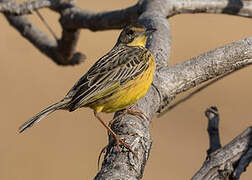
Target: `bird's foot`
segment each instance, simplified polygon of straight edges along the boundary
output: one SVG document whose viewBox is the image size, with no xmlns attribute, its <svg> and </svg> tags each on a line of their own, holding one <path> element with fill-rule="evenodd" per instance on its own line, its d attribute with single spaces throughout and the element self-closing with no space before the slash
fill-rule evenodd
<svg viewBox="0 0 252 180">
<path fill-rule="evenodd" d="M 118 137 L 115 137 L 117 149 L 120 154 L 121 150 L 120 145 L 121 144 L 125 147 L 135 156 L 136 156 L 136 154 L 132 148 L 131 148 L 129 144 L 124 141 L 127 140 L 130 136 L 134 136 L 136 135 L 135 133 L 133 134 L 128 135 L 125 137 L 120 138 L 117 134 L 116 136 Z"/>
<path fill-rule="evenodd" d="M 132 108 L 134 107 L 130 107 L 130 108 L 126 110 L 126 114 L 130 114 L 138 117 L 143 120 L 147 119 L 149 122 L 149 119 L 145 113 L 139 110 L 136 110 Z"/>
<path fill-rule="evenodd" d="M 125 137 L 120 138 L 117 134 L 116 136 L 113 134 L 114 137 L 116 142 L 116 145 L 118 153 L 122 152 L 121 151 L 121 149 L 120 145 L 122 145 L 128 149 L 135 157 L 137 157 L 135 151 L 131 148 L 129 144 L 125 142 L 125 140 L 132 136 L 134 136 L 137 134 L 135 133 L 133 134 L 128 135 Z M 102 154 L 106 152 L 106 150 L 110 144 L 109 144 L 104 147 L 102 149 L 99 154 L 98 159 L 98 170 L 99 168 L 100 161 Z"/>
<path fill-rule="evenodd" d="M 143 120 L 146 119 L 149 121 L 149 119 L 145 113 L 139 110 L 135 110 L 134 107 L 136 106 L 134 103 L 134 105 L 127 109 L 123 110 L 123 112 L 121 114 L 109 121 L 109 125 L 111 128 L 112 123 L 120 118 L 125 115 L 128 114 L 135 116 L 136 116 L 141 119 Z"/>
</svg>

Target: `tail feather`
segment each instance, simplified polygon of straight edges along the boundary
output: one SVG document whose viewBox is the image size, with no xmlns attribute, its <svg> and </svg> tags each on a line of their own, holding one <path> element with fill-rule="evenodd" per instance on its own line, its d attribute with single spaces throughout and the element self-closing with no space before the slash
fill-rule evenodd
<svg viewBox="0 0 252 180">
<path fill-rule="evenodd" d="M 61 101 L 60 101 L 52 105 L 40 112 L 36 115 L 30 119 L 21 126 L 20 126 L 18 130 L 19 132 L 20 133 L 21 133 L 26 130 L 26 129 L 31 127 L 36 123 L 37 123 L 44 118 L 53 112 L 59 109 L 65 109 L 66 105 L 67 105 L 68 101 L 63 100 Z"/>
</svg>

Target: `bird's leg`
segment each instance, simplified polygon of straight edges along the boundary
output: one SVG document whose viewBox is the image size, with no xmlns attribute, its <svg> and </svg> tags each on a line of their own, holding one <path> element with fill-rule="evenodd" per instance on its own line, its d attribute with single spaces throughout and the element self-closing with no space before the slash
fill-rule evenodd
<svg viewBox="0 0 252 180">
<path fill-rule="evenodd" d="M 149 119 L 143 112 L 139 110 L 135 110 L 134 107 L 136 106 L 135 104 L 133 105 L 129 108 L 124 110 L 123 111 L 121 114 L 109 121 L 109 125 L 111 128 L 112 123 L 116 120 L 120 118 L 126 114 L 129 114 L 139 117 L 139 118 L 144 120 L 145 117 L 149 122 Z"/>
<path fill-rule="evenodd" d="M 119 153 L 120 151 L 120 143 L 126 147 L 128 149 L 135 155 L 136 155 L 135 153 L 128 144 L 123 141 L 125 138 L 120 138 L 107 124 L 102 120 L 100 116 L 98 116 L 97 112 L 94 111 L 94 114 L 95 116 L 102 124 L 109 132 L 110 133 L 112 134 L 115 139 L 117 148 Z"/>
<path fill-rule="evenodd" d="M 108 125 L 109 125 L 110 128 L 112 124 L 112 123 L 123 116 L 124 115 L 126 114 L 126 110 L 123 111 L 123 112 L 116 117 L 111 120 L 110 120 Z"/>
<path fill-rule="evenodd" d="M 105 145 L 107 146 L 103 147 L 99 154 L 97 164 L 98 169 L 99 171 L 99 167 L 102 154 L 105 153 L 106 150 L 109 145 Z"/>
<path fill-rule="evenodd" d="M 133 106 L 126 110 L 127 112 L 125 113 L 130 114 L 136 116 L 143 120 L 146 119 L 149 121 L 149 119 L 145 113 L 139 110 L 137 110 L 133 109 Z"/>
</svg>

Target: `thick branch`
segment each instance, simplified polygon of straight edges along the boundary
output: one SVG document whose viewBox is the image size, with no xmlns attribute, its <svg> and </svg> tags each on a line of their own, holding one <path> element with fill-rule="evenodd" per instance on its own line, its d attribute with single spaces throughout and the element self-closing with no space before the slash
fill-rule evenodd
<svg viewBox="0 0 252 180">
<path fill-rule="evenodd" d="M 19 3 L 10 2 L 0 3 L 0 12 L 8 14 L 17 15 L 22 15 L 32 13 L 32 11 L 43 8 L 50 8 L 54 10 L 59 12 L 63 8 L 68 8 L 68 11 L 63 14 L 61 18 L 61 22 L 65 27 L 69 27 L 77 29 L 82 28 L 87 28 L 94 31 L 98 30 L 113 29 L 118 29 L 122 28 L 126 25 L 136 22 L 138 17 L 150 7 L 155 7 L 151 9 L 155 11 L 161 16 L 169 17 L 173 16 L 177 14 L 186 13 L 205 13 L 224 14 L 228 14 L 237 15 L 245 17 L 252 17 L 252 1 L 250 0 L 181 0 L 156 0 L 152 1 L 146 0 L 140 0 L 136 5 L 123 9 L 119 10 L 96 13 L 87 10 L 83 10 L 73 5 L 75 0 L 43 0 L 39 1 L 34 1 Z"/>
<path fill-rule="evenodd" d="M 125 9 L 120 10 L 105 12 L 95 13 L 75 7 L 72 8 L 63 16 L 61 21 L 68 27 L 83 28 L 87 28 L 94 31 L 99 30 L 112 29 L 116 29 L 123 28 L 125 25 L 135 23 L 138 17 L 143 13 L 153 13 L 152 16 L 157 16 L 170 17 L 178 14 L 185 13 L 203 13 L 226 14 L 237 15 L 245 17 L 252 17 L 252 0 L 235 1 L 237 0 L 216 0 L 212 1 L 206 0 L 156 0 L 152 1 L 148 0 L 143 0 L 133 6 Z M 151 8 L 152 12 L 147 9 Z"/>
<path fill-rule="evenodd" d="M 144 16 L 149 17 L 146 19 L 152 19 L 152 22 L 157 22 L 154 18 L 159 18 L 159 22 L 163 17 L 162 21 L 166 21 L 165 18 L 182 13 L 197 13 L 201 12 L 208 13 L 225 13 L 244 16 L 251 17 L 252 13 L 252 1 L 248 0 L 240 1 L 216 0 L 217 1 L 199 0 L 152 0 L 154 1 L 146 0 L 141 0 L 135 5 L 125 9 L 107 12 L 94 13 L 89 11 L 83 10 L 73 5 L 74 0 L 46 0 L 17 3 L 4 0 L 0 5 L 0 12 L 4 12 L 6 16 L 12 14 L 17 15 L 30 13 L 34 10 L 42 8 L 48 7 L 60 13 L 61 15 L 60 21 L 63 28 L 62 38 L 58 41 L 60 45 L 53 48 L 51 46 L 52 42 L 48 43 L 41 42 L 40 37 L 35 42 L 30 35 L 32 33 L 27 33 L 26 38 L 42 52 L 59 64 L 77 64 L 85 57 L 80 53 L 75 51 L 76 46 L 79 34 L 79 28 L 87 28 L 94 31 L 99 30 L 123 28 L 125 25 L 135 23 L 141 14 L 141 19 L 145 19 Z M 159 57 L 168 60 L 167 56 L 169 56 L 169 49 L 163 52 L 160 51 L 165 49 L 158 47 L 164 44 L 167 49 L 166 42 L 170 40 L 170 36 L 163 36 L 164 38 L 159 38 L 158 42 L 153 41 L 150 45 L 150 48 L 157 49 L 152 52 Z M 27 19 L 25 24 L 23 20 L 14 19 L 11 23 L 16 28 L 27 27 Z M 167 65 L 167 62 L 161 61 L 160 60 L 159 65 Z M 160 28 L 160 31 L 168 28 L 170 27 Z M 35 28 L 36 27 L 29 22 L 30 26 Z M 23 33 L 22 29 L 16 29 L 22 33 Z M 168 22 L 163 24 L 167 26 Z M 159 53 L 155 54 L 157 50 Z M 13 24 L 19 24 L 18 26 Z"/>
<path fill-rule="evenodd" d="M 124 137 L 133 134 L 135 135 L 126 141 L 132 148 L 136 153 L 136 158 L 126 149 L 120 153 L 116 153 L 116 147 L 111 143 L 111 139 L 100 171 L 94 179 L 126 179 L 133 180 L 140 179 L 143 175 L 144 168 L 148 159 L 151 148 L 152 141 L 149 130 L 149 124 L 151 123 L 151 119 L 160 106 L 161 98 L 160 94 L 155 85 L 153 85 L 145 96 L 145 97 L 138 101 L 136 105 L 136 109 L 141 111 L 150 119 L 140 119 L 131 115 L 127 115 L 117 121 L 114 122 L 112 126 L 116 133 L 121 135 Z M 147 27 L 152 27 L 158 29 L 149 40 L 148 43 L 148 47 L 154 56 L 159 65 L 166 64 L 170 54 L 170 40 L 169 42 L 170 27 L 167 20 L 163 17 L 158 16 L 157 12 L 153 11 L 155 9 L 157 10 L 156 6 L 150 6 L 146 7 L 146 11 L 139 17 L 138 22 L 143 24 Z"/>
<path fill-rule="evenodd" d="M 158 29 L 148 41 L 148 47 L 156 59 L 158 66 L 152 88 L 151 89 L 146 96 L 137 103 L 137 107 L 150 117 L 155 113 L 158 108 L 161 109 L 160 103 L 164 106 L 174 98 L 177 94 L 189 89 L 203 82 L 222 74 L 244 67 L 252 62 L 252 38 L 249 38 L 224 46 L 175 66 L 171 67 L 166 67 L 169 57 L 170 44 L 169 37 L 169 25 L 164 16 L 160 13 L 163 9 L 162 2 L 155 1 L 150 1 L 150 4 L 145 5 L 145 12 L 139 17 L 138 21 L 144 24 L 148 27 L 153 27 Z M 128 143 L 133 147 L 137 154 L 137 158 L 135 158 L 127 152 L 116 154 L 115 146 L 114 148 L 110 142 L 101 171 L 98 174 L 95 179 L 119 179 L 123 177 L 127 177 L 127 179 L 138 179 L 142 177 L 143 170 L 150 150 L 151 141 L 148 126 L 150 122 L 145 120 L 144 124 L 136 118 L 130 116 L 126 116 L 113 125 L 115 131 L 119 134 L 126 136 L 130 134 L 135 134 Z"/>
<path fill-rule="evenodd" d="M 176 94 L 178 94 L 189 89 L 198 85 L 201 83 L 225 73 L 235 71 L 244 67 L 252 63 L 252 37 L 250 37 L 221 47 L 179 64 L 171 67 L 166 67 L 157 69 L 155 84 L 159 86 L 159 90 L 162 95 L 162 108 L 168 104 L 171 100 L 175 98 Z"/>
<path fill-rule="evenodd" d="M 61 21 L 68 27 L 81 28 L 87 28 L 94 31 L 98 30 L 113 29 L 118 29 L 124 27 L 125 25 L 135 23 L 138 17 L 143 13 L 154 13 L 151 17 L 157 16 L 170 17 L 178 14 L 185 13 L 205 13 L 224 14 L 228 14 L 237 15 L 245 17 L 252 17 L 252 0 L 215 0 L 211 1 L 207 0 L 152 0 L 154 1 L 146 0 L 142 0 L 135 5 L 131 7 L 125 9 L 113 11 L 105 12 L 95 13 L 75 7 L 72 8 L 63 16 Z M 151 8 L 152 12 L 148 10 Z"/>
<path fill-rule="evenodd" d="M 129 144 L 136 154 L 136 156 L 129 152 L 129 150 L 125 148 L 122 149 L 122 152 L 118 153 L 117 149 L 110 136 L 109 142 L 110 142 L 105 155 L 101 170 L 98 173 L 95 178 L 97 180 L 112 180 L 121 179 L 138 180 L 142 178 L 145 166 L 147 162 L 151 148 L 152 142 L 149 129 L 150 121 L 146 119 L 141 119 L 135 116 L 131 115 L 127 115 L 122 118 L 114 122 L 112 126 L 113 130 L 122 137 L 129 137 L 124 141 Z M 145 97 L 138 102 L 136 106 L 136 109 L 146 113 L 146 116 L 151 120 L 153 113 L 157 111 L 157 106 L 156 106 L 159 102 L 159 95 L 155 89 L 156 88 L 151 87 L 151 88 Z"/>
<path fill-rule="evenodd" d="M 137 19 L 141 12 L 142 1 L 140 0 L 135 6 L 129 7 L 125 9 L 105 12 L 96 13 L 90 12 L 92 11 L 83 10 L 73 5 L 76 0 L 42 0 L 38 1 L 32 1 L 20 3 L 16 3 L 11 1 L 7 1 L 0 3 L 0 12 L 4 13 L 7 15 L 22 15 L 29 14 L 36 10 L 44 8 L 51 8 L 51 9 L 61 13 L 61 22 L 64 26 L 72 29 L 87 28 L 91 30 L 116 29 L 120 29 L 129 24 L 135 23 Z M 62 9 L 68 9 L 63 14 L 61 11 Z"/>
<path fill-rule="evenodd" d="M 198 0 L 172 0 L 171 6 L 165 6 L 167 7 L 166 12 L 167 17 L 169 17 L 177 14 L 186 13 L 207 13 L 222 14 L 226 14 L 237 15 L 245 17 L 252 17 L 252 1 L 250 0 Z"/>
<path fill-rule="evenodd" d="M 161 102 L 166 103 L 175 97 L 175 95 L 191 88 L 207 80 L 215 77 L 221 74 L 225 74 L 227 72 L 234 71 L 252 63 L 252 38 L 246 38 L 246 39 L 238 41 L 216 49 L 212 51 L 172 67 L 165 67 L 157 69 L 156 78 L 154 81 L 154 85 L 145 97 L 137 103 L 139 109 L 146 113 L 149 117 L 155 113 Z M 109 146 L 102 169 L 97 176 L 96 179 L 105 179 L 109 177 L 119 178 L 118 174 L 123 173 L 125 169 L 129 169 L 126 174 L 133 179 L 137 179 L 141 177 L 146 160 L 146 154 L 148 154 L 150 150 L 151 139 L 148 130 L 149 121 L 145 121 L 145 126 L 136 118 L 127 115 L 123 120 L 115 123 L 114 127 L 118 134 L 123 134 L 125 135 L 134 133 L 138 134 L 128 143 L 135 147 L 139 154 L 135 160 L 130 159 L 130 155 L 122 153 L 115 155 L 115 149 Z M 143 144 L 150 144 L 147 146 L 143 146 Z M 138 170 L 131 169 L 132 166 Z M 160 92 L 162 98 L 161 100 L 159 94 Z M 155 39 L 155 33 L 152 38 Z M 159 91 L 159 93 L 156 91 L 156 87 Z M 135 146 L 134 142 L 138 142 Z M 127 161 L 122 160 L 127 158 Z M 145 140 L 143 142 L 139 140 Z M 135 158 L 131 156 L 131 158 Z"/>
<path fill-rule="evenodd" d="M 89 29 L 93 31 L 109 29 L 120 29 L 126 26 L 127 25 L 135 23 L 137 19 L 141 13 L 142 5 L 141 1 L 135 5 L 121 10 L 110 11 L 97 13 L 96 13 L 78 8 L 78 7 L 74 6 L 70 8 L 62 14 L 60 22 L 66 27 L 77 28 L 85 28 Z"/>
</svg>

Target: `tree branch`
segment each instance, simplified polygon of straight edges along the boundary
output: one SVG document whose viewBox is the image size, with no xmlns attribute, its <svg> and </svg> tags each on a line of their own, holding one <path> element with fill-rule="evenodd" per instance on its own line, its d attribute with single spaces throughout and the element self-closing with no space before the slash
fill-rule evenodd
<svg viewBox="0 0 252 180">
<path fill-rule="evenodd" d="M 210 147 L 213 151 L 209 153 L 207 158 L 202 167 L 192 178 L 192 180 L 223 180 L 231 179 L 239 180 L 241 173 L 245 171 L 247 166 L 251 162 L 252 158 L 252 126 L 247 129 L 240 135 L 238 136 L 228 144 L 221 148 L 219 142 L 219 135 L 218 137 L 212 134 L 210 136 Z M 206 110 L 207 117 L 210 125 L 213 121 L 215 121 L 219 118 L 218 114 L 217 109 L 210 108 Z M 218 123 L 214 123 L 214 131 L 218 133 Z"/>
<path fill-rule="evenodd" d="M 62 38 L 57 42 L 49 42 L 49 38 L 44 34 L 42 36 L 47 38 L 48 43 L 39 38 L 36 40 L 28 33 L 24 37 L 28 40 L 43 53 L 52 59 L 58 64 L 64 65 L 81 63 L 80 62 L 86 57 L 79 52 L 75 52 L 76 47 L 79 35 L 79 28 L 87 28 L 94 31 L 98 30 L 113 29 L 119 29 L 125 26 L 142 20 L 146 17 L 153 22 L 158 22 L 153 18 L 159 18 L 159 21 L 166 21 L 165 18 L 182 13 L 224 13 L 238 15 L 247 17 L 251 17 L 252 13 L 252 1 L 248 0 L 239 1 L 223 0 L 207 1 L 209 0 L 155 0 L 152 1 L 148 0 L 140 0 L 136 5 L 120 10 L 106 12 L 94 13 L 74 6 L 74 0 L 46 0 L 17 3 L 6 0 L 0 0 L 0 11 L 6 15 L 4 16 L 15 15 L 21 15 L 28 14 L 35 10 L 47 7 L 61 14 L 60 21 L 63 29 Z M 158 42 L 153 41 L 149 46 L 153 48 L 153 53 L 156 53 L 157 48 L 164 50 L 164 48 L 159 46 L 164 44 L 167 49 L 166 51 L 155 54 L 163 59 L 168 60 L 170 46 L 166 46 L 166 42 L 170 40 L 170 36 L 164 36 L 164 39 L 160 38 Z M 27 24 L 38 32 L 39 29 L 26 20 L 22 20 L 17 18 L 11 20 L 10 16 L 8 20 L 19 32 L 24 33 L 21 27 L 28 27 Z M 167 65 L 167 62 L 159 61 L 159 65 Z M 164 23 L 167 27 L 161 29 L 169 29 L 169 23 Z M 37 33 L 33 36 L 41 37 Z M 162 22 L 158 25 L 162 28 Z M 164 56 L 163 53 L 167 53 Z"/>
<path fill-rule="evenodd" d="M 137 19 L 142 12 L 141 8 L 142 6 L 142 1 L 139 1 L 136 5 L 120 10 L 111 11 L 96 13 L 90 11 L 84 10 L 83 10 L 75 6 L 71 6 L 73 7 L 67 9 L 62 15 L 60 21 L 65 27 L 78 28 L 85 28 L 89 29 L 93 31 L 111 29 L 120 29 L 126 26 L 127 25 L 135 23 Z"/>
<path fill-rule="evenodd" d="M 18 3 L 11 1 L 4 1 L 0 3 L 0 12 L 4 13 L 7 15 L 20 15 L 31 14 L 33 11 L 44 8 L 56 8 L 60 5 L 65 4 L 71 4 L 75 2 L 75 0 L 38 0 L 34 1 L 30 1 L 19 3 Z"/>
<path fill-rule="evenodd" d="M 154 56 L 158 64 L 153 85 L 147 95 L 137 103 L 137 109 L 143 111 L 150 119 L 158 109 L 160 109 L 172 100 L 177 94 L 189 89 L 203 82 L 222 74 L 239 69 L 252 63 L 252 51 L 251 47 L 252 39 L 249 38 L 224 46 L 175 66 L 169 67 L 166 66 L 170 55 L 170 28 L 165 16 L 159 14 L 163 11 L 162 1 L 147 1 L 150 2 L 144 5 L 145 10 L 138 19 L 138 21 L 148 27 L 152 27 L 158 29 L 149 40 L 148 43 L 148 47 Z M 143 121 L 129 115 L 127 115 L 115 122 L 112 126 L 116 133 L 122 135 L 122 137 L 128 136 L 130 134 L 137 134 L 126 141 L 133 149 L 137 153 L 137 157 L 135 157 L 125 149 L 124 149 L 123 153 L 118 154 L 114 145 L 111 139 L 104 159 L 101 171 L 97 175 L 94 179 L 118 179 L 126 177 L 126 179 L 140 179 L 143 174 L 144 167 L 148 158 L 151 146 L 151 139 L 148 126 L 150 122 L 147 120 Z"/>
<path fill-rule="evenodd" d="M 186 13 L 206 13 L 221 14 L 225 14 L 236 15 L 244 17 L 252 17 L 252 1 L 250 0 L 210 0 L 212 1 L 206 0 L 181 0 L 175 1 L 177 0 L 172 0 L 172 6 L 168 7 L 169 6 L 165 6 L 167 7 L 166 11 L 167 17 L 170 17 L 177 14 Z"/>
<path fill-rule="evenodd" d="M 63 8 L 68 8 L 68 11 L 61 17 L 61 21 L 66 27 L 70 27 L 78 29 L 81 28 L 87 28 L 94 31 L 98 30 L 113 29 L 119 29 L 124 27 L 125 25 L 134 23 L 141 14 L 146 11 L 146 8 L 150 7 L 157 12 L 160 16 L 170 17 L 178 14 L 185 13 L 203 13 L 226 14 L 236 15 L 246 17 L 252 17 L 252 1 L 250 0 L 181 0 L 156 0 L 152 1 L 146 0 L 140 0 L 137 4 L 127 8 L 119 10 L 96 13 L 87 10 L 83 10 L 75 6 L 74 5 L 75 0 L 42 0 L 38 1 L 33 1 L 18 3 L 12 2 L 8 2 L 0 3 L 0 12 L 4 13 L 7 15 L 23 15 L 32 13 L 32 11 L 37 10 L 43 8 L 50 8 L 54 10 L 59 12 Z"/>
<path fill-rule="evenodd" d="M 219 134 L 219 115 L 217 107 L 209 107 L 205 112 L 206 117 L 208 118 L 208 126 L 207 130 L 209 135 L 209 142 L 210 146 L 208 150 L 207 149 L 207 154 L 208 156 L 212 153 L 221 148 L 221 146 Z"/>
<path fill-rule="evenodd" d="M 67 40 L 66 35 L 63 35 L 63 39 L 58 42 L 62 46 L 58 46 L 58 43 L 54 40 L 50 39 L 46 34 L 41 31 L 24 16 L 11 16 L 5 15 L 5 16 L 8 21 L 15 29 L 19 31 L 22 36 L 28 40 L 41 52 L 50 58 L 56 63 L 60 65 L 72 65 L 79 64 L 85 57 L 83 54 L 78 52 L 74 53 L 76 43 L 76 38 L 69 39 L 74 42 L 73 46 L 71 43 L 64 43 L 64 45 L 66 45 L 71 46 L 66 48 L 62 44 L 62 42 L 66 42 Z M 66 55 L 64 57 L 63 51 Z"/>
<path fill-rule="evenodd" d="M 124 27 L 125 25 L 135 23 L 138 17 L 144 13 L 146 14 L 146 12 L 151 13 L 147 8 L 151 7 L 152 11 L 155 12 L 152 16 L 162 16 L 168 18 L 175 15 L 185 13 L 203 13 L 226 14 L 235 15 L 252 18 L 252 0 L 215 0 L 211 1 L 207 0 L 156 0 L 152 1 L 148 0 L 140 0 L 137 4 L 128 8 L 120 10 L 105 12 L 95 13 L 75 7 L 71 8 L 68 13 L 63 16 L 61 21 L 68 27 L 83 28 L 87 28 L 94 31 L 100 30 L 113 29 L 119 29 Z"/>
<path fill-rule="evenodd" d="M 205 81 L 226 73 L 240 69 L 252 63 L 252 38 L 248 38 L 226 45 L 192 59 L 171 67 L 160 67 L 157 69 L 155 78 L 153 82 L 154 85 L 144 98 L 137 103 L 137 108 L 147 114 L 149 118 L 154 115 L 157 109 L 160 108 L 160 104 L 167 104 L 178 94 L 195 86 Z M 124 136 L 131 134 L 137 134 L 137 136 L 133 136 L 129 142 L 127 141 L 137 152 L 137 157 L 136 159 L 128 154 L 127 150 L 123 153 L 117 154 L 113 143 L 110 143 L 106 153 L 102 168 L 96 177 L 96 179 L 100 179 L 119 178 L 118 174 L 124 174 L 120 177 L 125 177 L 124 171 L 128 175 L 129 179 L 141 179 L 144 166 L 146 162 L 146 154 L 149 154 L 151 141 L 150 135 L 148 130 L 149 121 L 145 121 L 145 127 L 142 121 L 134 117 L 126 116 L 112 125 L 117 134 L 121 134 Z M 163 37 L 159 33 L 166 32 L 159 29 L 153 35 L 151 41 L 158 41 L 158 37 Z M 159 22 L 157 22 L 145 19 L 145 22 L 151 22 L 151 24 L 159 25 Z M 159 60 L 158 55 L 155 59 Z M 156 36 L 157 32 L 160 36 Z M 127 172 L 123 170 L 128 169 Z M 145 140 L 143 142 L 139 140 Z M 147 144 L 149 146 L 143 146 Z M 133 167 L 137 169 L 132 169 Z"/>
<path fill-rule="evenodd" d="M 62 38 L 57 41 L 51 39 L 44 33 L 40 29 L 30 22 L 26 16 L 16 16 L 10 15 L 7 13 L 3 13 L 10 24 L 12 26 L 18 31 L 19 31 L 21 35 L 35 46 L 41 52 L 50 58 L 59 65 L 73 65 L 78 64 L 85 59 L 85 55 L 79 52 L 75 52 L 77 42 L 79 35 L 79 30 L 71 29 L 64 29 L 62 34 Z M 44 7 L 45 3 L 41 3 L 45 1 L 34 1 L 34 7 Z M 13 3 L 6 0 L 0 0 L 4 4 Z M 36 2 L 40 2 L 37 6 Z"/>
<path fill-rule="evenodd" d="M 228 72 L 232 72 L 242 68 L 252 63 L 252 36 L 232 43 L 221 47 L 179 64 L 171 67 L 162 67 L 157 70 L 155 83 L 159 90 L 162 95 L 162 105 L 159 109 L 163 109 L 170 101 L 174 99 L 176 95 L 200 84 L 201 83 L 216 77 L 220 75 Z"/>
<path fill-rule="evenodd" d="M 159 113 L 157 117 L 161 117 L 167 113 L 169 111 L 173 109 L 182 103 L 186 102 L 188 100 L 194 96 L 195 95 L 212 85 L 219 81 L 220 80 L 230 75 L 231 74 L 236 72 L 237 71 L 233 71 L 229 72 L 225 74 L 219 76 L 211 81 L 209 81 L 195 90 L 194 90 L 184 97 L 180 99 L 176 102 L 175 102 L 168 107 L 160 113 Z"/>
</svg>

